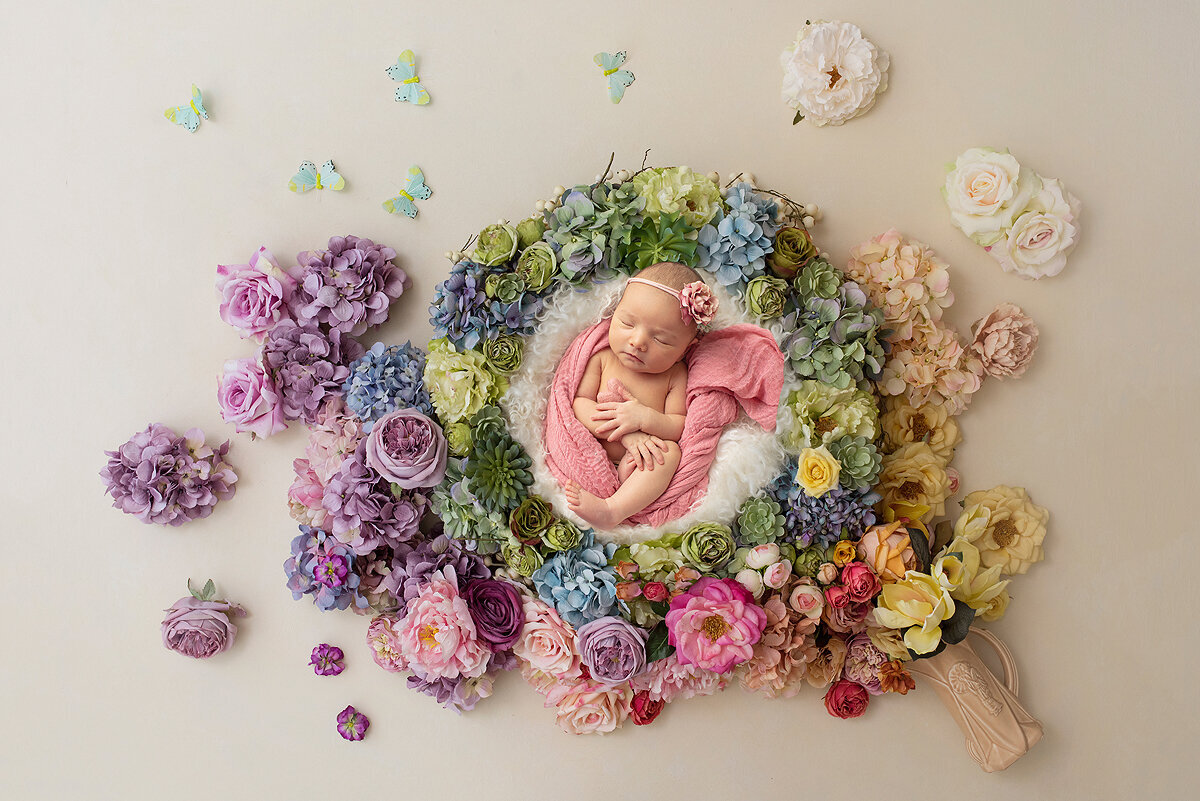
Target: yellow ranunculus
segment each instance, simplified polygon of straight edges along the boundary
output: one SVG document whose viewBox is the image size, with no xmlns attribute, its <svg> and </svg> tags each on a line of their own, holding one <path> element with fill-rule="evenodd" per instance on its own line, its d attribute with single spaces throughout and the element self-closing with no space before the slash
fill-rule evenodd
<svg viewBox="0 0 1200 801">
<path fill-rule="evenodd" d="M 840 471 L 840 465 L 827 448 L 823 445 L 817 448 L 805 448 L 801 453 L 796 481 L 809 497 L 820 497 L 838 485 Z"/>
<path fill-rule="evenodd" d="M 929 653 L 936 649 L 941 639 L 941 623 L 951 617 L 955 610 L 954 600 L 949 593 L 933 576 L 915 571 L 908 571 L 901 581 L 884 585 L 878 599 L 874 614 L 877 622 L 887 627 L 899 630 L 904 629 L 904 644 L 917 654 Z"/>
<path fill-rule="evenodd" d="M 1032 503 L 1024 488 L 1001 485 L 988 490 L 972 492 L 963 500 L 964 510 L 955 525 L 955 535 L 977 546 L 983 564 L 989 568 L 999 566 L 1002 573 L 1009 575 L 1025 573 L 1031 565 L 1042 560 L 1044 553 L 1042 544 L 1046 533 L 1047 510 Z"/>
</svg>

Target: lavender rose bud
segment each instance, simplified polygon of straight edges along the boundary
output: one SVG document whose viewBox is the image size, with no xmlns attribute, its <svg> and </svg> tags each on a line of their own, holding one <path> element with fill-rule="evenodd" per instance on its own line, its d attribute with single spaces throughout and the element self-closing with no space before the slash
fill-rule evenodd
<svg viewBox="0 0 1200 801">
<path fill-rule="evenodd" d="M 521 637 L 524 621 L 524 610 L 520 592 L 508 582 L 491 579 L 478 579 L 470 582 L 463 593 L 479 637 L 495 651 L 502 651 L 510 648 Z"/>
<path fill-rule="evenodd" d="M 619 684 L 642 672 L 646 666 L 645 644 L 647 633 L 618 617 L 603 617 L 585 624 L 577 629 L 578 647 L 582 661 L 594 679 L 600 682 L 613 685 Z"/>
<path fill-rule="evenodd" d="M 211 657 L 228 649 L 235 640 L 237 629 L 229 615 L 243 616 L 246 612 L 240 606 L 212 598 L 214 590 L 213 584 L 210 580 L 201 591 L 179 599 L 167 611 L 167 616 L 162 622 L 163 643 L 168 649 L 189 657 L 200 659 Z"/>
<path fill-rule="evenodd" d="M 218 379 L 217 399 L 223 421 L 234 425 L 236 431 L 240 433 L 248 432 L 254 437 L 266 437 L 284 430 L 287 426 L 279 394 L 273 381 L 257 359 L 246 358 L 224 362 L 222 375 Z"/>
<path fill-rule="evenodd" d="M 441 428 L 429 418 L 415 409 L 405 408 L 388 413 L 375 422 L 364 444 L 367 463 L 388 481 L 404 489 L 431 487 L 440 483 L 445 476 L 447 460 L 447 443 Z"/>
<path fill-rule="evenodd" d="M 297 283 L 295 279 L 282 270 L 274 256 L 264 247 L 260 247 L 246 265 L 218 265 L 216 287 L 221 296 L 219 312 L 222 320 L 238 329 L 243 337 L 261 338 L 282 319 L 289 316 L 288 303 Z"/>
</svg>

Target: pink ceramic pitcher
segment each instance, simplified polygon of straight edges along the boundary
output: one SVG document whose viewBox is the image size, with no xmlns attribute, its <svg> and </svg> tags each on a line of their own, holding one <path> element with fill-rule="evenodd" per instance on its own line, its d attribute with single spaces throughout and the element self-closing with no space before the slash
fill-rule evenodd
<svg viewBox="0 0 1200 801">
<path fill-rule="evenodd" d="M 924 677 L 933 685 L 964 733 L 969 754 L 986 772 L 1004 770 L 1022 756 L 1041 739 L 1044 727 L 1017 702 L 1019 684 L 1015 663 L 1008 648 L 996 636 L 985 630 L 973 628 L 969 631 L 991 645 L 999 657 L 1003 668 L 1004 679 L 1002 684 L 982 661 L 968 640 L 949 646 L 937 656 L 915 660 L 905 665 L 909 671 Z"/>
</svg>

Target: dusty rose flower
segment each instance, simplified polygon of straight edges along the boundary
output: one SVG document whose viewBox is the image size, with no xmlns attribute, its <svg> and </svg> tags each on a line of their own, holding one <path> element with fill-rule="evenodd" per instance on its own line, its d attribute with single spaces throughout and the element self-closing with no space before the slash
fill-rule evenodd
<svg viewBox="0 0 1200 801">
<path fill-rule="evenodd" d="M 888 661 L 888 657 L 873 644 L 867 633 L 862 632 L 850 639 L 844 669 L 844 677 L 861 685 L 872 695 L 878 695 L 882 693 L 878 674 L 881 667 Z"/>
<path fill-rule="evenodd" d="M 643 690 L 636 693 L 632 698 L 631 718 L 635 725 L 646 725 L 654 721 L 666 705 L 661 699 L 652 699 L 648 690 Z"/>
<path fill-rule="evenodd" d="M 799 692 L 808 661 L 816 655 L 813 638 L 819 621 L 791 611 L 781 595 L 773 595 L 762 605 L 768 621 L 761 640 L 754 646 L 754 656 L 739 668 L 739 681 L 744 689 L 761 692 L 769 698 L 792 697 Z"/>
<path fill-rule="evenodd" d="M 865 711 L 870 700 L 866 689 L 855 682 L 845 679 L 840 679 L 830 688 L 825 697 L 825 705 L 830 714 L 843 719 L 855 718 L 862 715 Z"/>
<path fill-rule="evenodd" d="M 391 412 L 376 420 L 365 442 L 366 462 L 388 481 L 406 489 L 436 486 L 445 475 L 447 459 L 447 443 L 440 426 L 419 411 L 410 407 Z"/>
<path fill-rule="evenodd" d="M 242 336 L 260 338 L 282 319 L 289 316 L 288 303 L 297 284 L 296 280 L 281 269 L 273 254 L 264 247 L 260 247 L 245 265 L 218 265 L 216 287 L 221 296 L 219 313 L 223 320 L 238 329 Z"/>
<path fill-rule="evenodd" d="M 412 668 L 417 668 L 428 677 L 453 679 L 462 676 L 472 678 L 483 675 L 491 652 L 480 640 L 466 601 L 460 594 L 452 575 L 454 571 L 448 567 L 445 579 L 440 573 L 434 573 L 432 580 L 424 586 L 417 597 L 409 601 L 406 617 L 396 625 L 401 652 Z"/>
<path fill-rule="evenodd" d="M 669 595 L 666 585 L 662 582 L 652 581 L 646 583 L 642 588 L 642 594 L 648 601 L 655 602 L 666 601 Z"/>
<path fill-rule="evenodd" d="M 841 637 L 833 636 L 823 645 L 819 647 L 816 655 L 808 664 L 805 678 L 811 686 L 818 688 L 825 687 L 841 674 L 847 651 L 846 643 Z"/>
<path fill-rule="evenodd" d="M 1039 330 L 1035 322 L 1027 316 L 1014 304 L 1006 302 L 997 305 L 993 311 L 973 325 L 974 339 L 970 347 L 973 352 L 979 356 L 987 375 L 998 378 L 1019 377 L 1028 367 L 1038 343 Z"/>
<path fill-rule="evenodd" d="M 164 646 L 182 655 L 198 659 L 208 658 L 226 650 L 232 645 L 236 637 L 237 627 L 231 620 L 231 616 L 241 616 L 246 613 L 240 606 L 223 601 L 193 594 L 177 600 L 167 611 L 167 615 L 162 622 L 162 637 Z M 206 588 L 205 596 L 211 596 L 211 592 L 206 592 L 211 583 Z"/>
<path fill-rule="evenodd" d="M 821 589 L 813 584 L 811 579 L 803 578 L 794 586 L 789 595 L 788 605 L 794 611 L 811 619 L 819 619 L 825 604 L 824 594 Z"/>
<path fill-rule="evenodd" d="M 630 685 L 634 691 L 648 691 L 651 697 L 669 703 L 675 700 L 710 695 L 724 689 L 728 681 L 727 677 L 692 665 L 682 665 L 673 653 L 670 657 L 650 663 L 646 670 L 631 680 Z"/>
<path fill-rule="evenodd" d="M 843 568 L 841 578 L 848 592 L 851 602 L 858 603 L 870 600 L 881 591 L 881 582 L 874 572 L 865 564 L 861 562 L 852 562 Z"/>
<path fill-rule="evenodd" d="M 831 562 L 826 562 L 821 564 L 817 576 L 818 580 L 823 584 L 827 584 L 831 583 L 837 579 L 839 572 L 837 565 Z"/>
</svg>

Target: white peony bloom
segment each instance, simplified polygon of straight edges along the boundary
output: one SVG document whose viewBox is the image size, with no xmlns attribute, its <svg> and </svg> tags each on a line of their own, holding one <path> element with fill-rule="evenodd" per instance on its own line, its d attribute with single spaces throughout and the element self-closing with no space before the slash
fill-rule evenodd
<svg viewBox="0 0 1200 801">
<path fill-rule="evenodd" d="M 1005 271 L 1014 272 L 1025 278 L 1034 279 L 1057 275 L 1065 266 L 1066 258 L 1076 245 L 1078 233 L 1076 221 L 1080 211 L 1080 201 L 1064 189 L 1058 179 L 1043 179 L 1041 188 L 1012 224 L 1005 238 L 989 249 Z"/>
<path fill-rule="evenodd" d="M 808 24 L 800 33 L 794 45 L 782 54 L 781 61 L 784 69 L 783 100 L 818 126 L 839 125 L 866 112 L 873 106 L 877 94 L 886 90 L 889 56 L 864 37 L 858 26 L 846 22 L 833 21 Z"/>
</svg>

